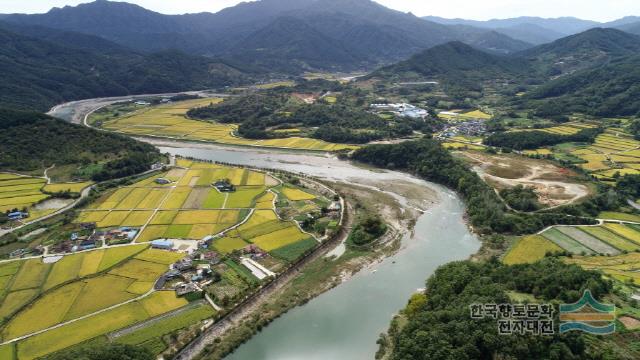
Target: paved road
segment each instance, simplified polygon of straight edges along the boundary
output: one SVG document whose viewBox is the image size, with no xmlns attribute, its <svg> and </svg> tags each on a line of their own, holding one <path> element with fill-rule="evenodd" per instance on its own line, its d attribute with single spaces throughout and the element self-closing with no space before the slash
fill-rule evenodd
<svg viewBox="0 0 640 360">
<path fill-rule="evenodd" d="M 158 96 L 172 96 L 180 94 L 185 94 L 202 95 L 218 97 L 228 97 L 231 95 L 227 94 L 212 93 L 205 91 L 189 91 L 189 92 L 154 94 L 132 95 L 128 96 L 110 97 L 90 99 L 75 101 L 57 105 L 50 110 L 47 114 L 76 124 L 82 124 L 83 121 L 86 115 L 98 108 L 112 104 L 117 102 L 128 101 L 146 98 Z"/>
</svg>

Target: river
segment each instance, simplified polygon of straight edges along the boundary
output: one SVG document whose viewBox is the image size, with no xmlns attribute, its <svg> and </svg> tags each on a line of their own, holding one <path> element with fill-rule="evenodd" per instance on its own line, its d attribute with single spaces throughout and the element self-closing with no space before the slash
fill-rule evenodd
<svg viewBox="0 0 640 360">
<path fill-rule="evenodd" d="M 404 235 L 402 248 L 397 254 L 370 268 L 365 269 L 348 281 L 280 317 L 227 358 L 233 360 L 266 359 L 270 360 L 361 359 L 373 359 L 379 334 L 386 331 L 394 314 L 405 305 L 411 294 L 424 285 L 424 281 L 437 267 L 451 261 L 466 259 L 480 248 L 480 241 L 468 231 L 463 219 L 464 205 L 452 191 L 403 173 L 390 171 L 375 171 L 358 167 L 332 156 L 309 154 L 298 154 L 278 151 L 175 143 L 153 140 L 162 152 L 204 159 L 305 173 L 321 178 L 339 182 L 362 184 L 369 186 L 408 182 L 433 189 L 438 199 L 426 208 L 426 212 L 418 218 L 414 233 Z M 393 193 L 402 204 L 416 203 L 405 193 Z"/>
</svg>

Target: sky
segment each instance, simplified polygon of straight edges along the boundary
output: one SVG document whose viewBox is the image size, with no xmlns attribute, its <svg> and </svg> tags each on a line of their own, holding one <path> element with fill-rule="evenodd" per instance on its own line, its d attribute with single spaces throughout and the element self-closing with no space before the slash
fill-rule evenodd
<svg viewBox="0 0 640 360">
<path fill-rule="evenodd" d="M 604 22 L 630 15 L 640 15 L 640 0 L 634 0 L 459 0 L 375 0 L 388 7 L 405 12 L 411 12 L 419 16 L 433 15 L 449 18 L 461 18 L 479 20 L 485 20 L 493 18 L 505 18 L 521 16 L 533 16 L 548 17 L 571 16 Z M 178 14 L 208 11 L 216 12 L 226 7 L 232 6 L 240 2 L 239 0 L 126 0 L 154 11 L 167 14 Z M 46 12 L 51 8 L 90 2 L 87 0 L 0 0 L 0 13 L 41 13 Z"/>
</svg>

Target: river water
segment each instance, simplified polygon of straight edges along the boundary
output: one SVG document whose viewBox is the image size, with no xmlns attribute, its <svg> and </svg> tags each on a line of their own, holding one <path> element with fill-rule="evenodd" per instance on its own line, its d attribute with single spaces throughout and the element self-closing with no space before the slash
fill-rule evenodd
<svg viewBox="0 0 640 360">
<path fill-rule="evenodd" d="M 405 235 L 402 248 L 397 254 L 370 268 L 362 271 L 348 281 L 312 300 L 308 304 L 294 309 L 275 321 L 227 358 L 233 360 L 255 360 L 259 359 L 280 360 L 373 359 L 379 334 L 386 331 L 393 315 L 406 305 L 407 300 L 416 289 L 424 287 L 424 281 L 439 266 L 452 261 L 466 259 L 480 248 L 479 240 L 470 233 L 463 220 L 464 205 L 453 192 L 403 173 L 388 171 L 374 171 L 357 167 L 334 157 L 247 149 L 232 149 L 223 147 L 179 144 L 156 142 L 162 152 L 204 159 L 305 173 L 322 178 L 349 183 L 410 182 L 434 189 L 438 198 L 417 221 L 414 233 Z M 392 194 L 403 203 L 412 202 L 400 194 Z"/>
</svg>

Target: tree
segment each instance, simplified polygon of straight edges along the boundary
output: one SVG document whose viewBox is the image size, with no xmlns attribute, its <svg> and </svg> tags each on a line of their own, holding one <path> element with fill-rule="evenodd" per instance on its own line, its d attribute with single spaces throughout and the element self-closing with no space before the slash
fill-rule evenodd
<svg viewBox="0 0 640 360">
<path fill-rule="evenodd" d="M 106 344 L 102 345 L 89 345 L 62 351 L 49 357 L 50 360 L 152 360 L 156 358 L 152 353 L 144 347 L 119 344 Z"/>
</svg>

